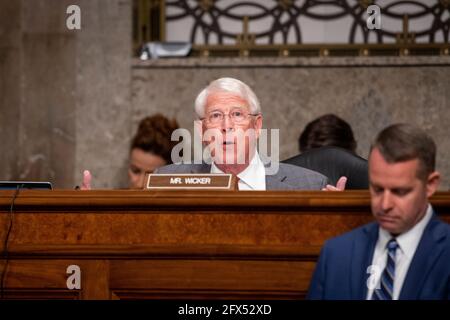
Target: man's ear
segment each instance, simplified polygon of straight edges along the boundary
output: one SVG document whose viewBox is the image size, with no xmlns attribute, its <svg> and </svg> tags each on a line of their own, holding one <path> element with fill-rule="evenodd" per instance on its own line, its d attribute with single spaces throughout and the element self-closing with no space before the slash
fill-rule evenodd
<svg viewBox="0 0 450 320">
<path fill-rule="evenodd" d="M 440 183 L 441 177 L 439 172 L 435 171 L 428 175 L 426 187 L 427 195 L 428 198 L 432 196 L 436 191 L 437 190 Z"/>
<path fill-rule="evenodd" d="M 254 120 L 255 122 L 255 126 L 254 126 L 256 134 L 256 136 L 257 140 L 260 136 L 262 127 L 263 120 L 263 116 L 260 114 L 256 116 Z"/>
</svg>

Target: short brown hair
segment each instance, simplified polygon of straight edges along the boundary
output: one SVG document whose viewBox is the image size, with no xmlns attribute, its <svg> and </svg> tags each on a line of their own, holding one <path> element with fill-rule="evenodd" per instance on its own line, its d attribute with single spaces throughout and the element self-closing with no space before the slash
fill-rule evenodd
<svg viewBox="0 0 450 320">
<path fill-rule="evenodd" d="M 171 136 L 173 131 L 180 127 L 175 119 L 170 120 L 159 113 L 154 115 L 147 117 L 141 120 L 137 131 L 131 142 L 130 151 L 136 148 L 140 149 L 146 152 L 149 152 L 162 157 L 168 164 L 172 163 L 171 158 L 171 152 L 177 141 L 171 141 Z"/>
<path fill-rule="evenodd" d="M 396 163 L 415 159 L 419 159 L 419 169 L 416 176 L 420 179 L 426 180 L 429 174 L 435 171 L 436 147 L 434 140 L 421 129 L 415 126 L 408 124 L 399 123 L 390 126 L 386 128 L 379 133 L 371 147 L 371 151 L 375 148 L 379 150 L 384 159 L 389 163 Z"/>
<path fill-rule="evenodd" d="M 355 154 L 357 144 L 351 126 L 344 120 L 333 114 L 326 114 L 308 123 L 299 138 L 299 149 L 301 153 L 311 149 L 327 146 L 333 146 L 343 148 Z"/>
</svg>

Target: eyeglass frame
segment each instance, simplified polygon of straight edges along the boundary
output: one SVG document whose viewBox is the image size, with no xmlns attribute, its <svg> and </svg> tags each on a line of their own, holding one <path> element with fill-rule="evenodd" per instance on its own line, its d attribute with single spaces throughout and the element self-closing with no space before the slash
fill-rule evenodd
<svg viewBox="0 0 450 320">
<path fill-rule="evenodd" d="M 225 113 L 221 111 L 217 110 L 216 111 L 212 111 L 208 113 L 210 114 L 214 112 L 218 112 L 222 114 L 223 116 L 223 118 L 217 122 L 217 124 L 221 123 L 225 118 L 226 115 L 233 123 L 238 124 L 243 123 L 251 116 L 258 116 L 262 114 L 260 113 L 254 114 L 248 113 L 245 117 L 245 119 L 239 122 L 237 122 L 231 118 L 230 113 L 231 115 L 231 112 Z M 209 121 L 207 117 L 202 117 L 204 118 L 200 118 L 201 121 L 205 120 L 210 124 L 212 124 L 213 123 Z M 238 108 L 237 108 L 235 109 L 242 110 Z"/>
</svg>

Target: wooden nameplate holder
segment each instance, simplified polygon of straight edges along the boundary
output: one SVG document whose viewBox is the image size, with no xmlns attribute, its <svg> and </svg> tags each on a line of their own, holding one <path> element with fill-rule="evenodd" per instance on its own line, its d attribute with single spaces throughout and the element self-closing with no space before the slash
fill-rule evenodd
<svg viewBox="0 0 450 320">
<path fill-rule="evenodd" d="M 233 191 L 237 190 L 237 178 L 231 174 L 209 174 L 147 174 L 144 190 L 210 190 Z"/>
</svg>

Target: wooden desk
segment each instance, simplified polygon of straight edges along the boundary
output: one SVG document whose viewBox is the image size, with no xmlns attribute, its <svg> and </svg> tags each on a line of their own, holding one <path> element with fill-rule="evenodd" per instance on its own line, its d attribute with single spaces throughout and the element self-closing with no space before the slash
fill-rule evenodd
<svg viewBox="0 0 450 320">
<path fill-rule="evenodd" d="M 14 205 L 13 223 L 8 243 L 8 261 L 4 281 L 6 298 L 126 299 L 135 298 L 164 298 L 301 299 L 306 294 L 312 272 L 323 242 L 327 239 L 371 221 L 369 193 L 361 191 L 339 193 L 327 192 L 182 192 L 104 191 L 24 191 L 19 192 Z M 2 247 L 11 217 L 9 212 L 14 191 L 0 191 L 0 238 Z M 432 202 L 436 210 L 445 221 L 450 222 L 450 192 L 434 195 Z M 81 290 L 68 290 L 66 286 L 66 267 L 73 264 L 81 267 Z M 0 270 L 6 265 L 3 260 Z"/>
</svg>

